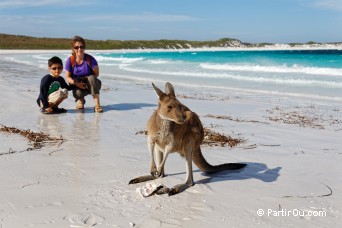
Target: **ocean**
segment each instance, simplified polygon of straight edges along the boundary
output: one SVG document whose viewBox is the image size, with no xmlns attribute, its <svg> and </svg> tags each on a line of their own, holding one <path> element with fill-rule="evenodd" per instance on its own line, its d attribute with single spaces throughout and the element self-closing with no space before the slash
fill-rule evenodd
<svg viewBox="0 0 342 228">
<path fill-rule="evenodd" d="M 132 80 L 136 82 L 149 82 L 162 83 L 168 81 L 174 84 L 197 88 L 216 89 L 222 91 L 232 92 L 236 94 L 247 94 L 251 96 L 273 96 L 285 97 L 289 99 L 299 99 L 342 102 L 342 50 L 251 50 L 213 51 L 180 50 L 176 51 L 159 51 L 95 52 L 90 52 L 98 61 L 102 77 Z M 21 54 L 9 55 L 4 58 L 8 61 L 17 62 L 46 69 L 47 65 L 47 59 L 53 55 L 49 53 Z M 69 52 L 55 54 L 65 61 L 69 54 Z"/>
</svg>

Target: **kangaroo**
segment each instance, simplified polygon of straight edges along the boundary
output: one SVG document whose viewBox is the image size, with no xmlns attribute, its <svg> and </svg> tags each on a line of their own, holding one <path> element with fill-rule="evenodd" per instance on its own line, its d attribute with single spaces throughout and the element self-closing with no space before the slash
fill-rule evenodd
<svg viewBox="0 0 342 228">
<path fill-rule="evenodd" d="M 229 163 L 217 165 L 210 165 L 205 159 L 202 154 L 200 146 L 204 138 L 204 133 L 203 126 L 197 114 L 177 100 L 173 87 L 168 81 L 165 86 L 165 93 L 163 92 L 152 83 L 154 89 L 159 98 L 159 102 L 157 110 L 151 116 L 147 123 L 148 147 L 151 158 L 151 175 L 141 176 L 131 180 L 128 184 L 133 184 L 155 179 L 159 178 L 164 176 L 164 166 L 167 158 L 170 153 L 177 152 L 186 159 L 186 179 L 183 184 L 179 184 L 170 189 L 166 188 L 159 190 L 159 194 L 168 193 L 168 195 L 174 195 L 181 192 L 194 185 L 193 176 L 192 161 L 203 172 L 210 174 L 226 170 L 234 170 L 243 168 L 247 164 L 237 163 Z M 156 159 L 158 166 L 156 164 L 155 159 Z"/>
</svg>

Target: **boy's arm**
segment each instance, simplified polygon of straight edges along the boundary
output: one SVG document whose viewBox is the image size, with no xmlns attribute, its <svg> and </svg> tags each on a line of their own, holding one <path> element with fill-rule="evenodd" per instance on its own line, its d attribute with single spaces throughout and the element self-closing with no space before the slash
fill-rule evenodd
<svg viewBox="0 0 342 228">
<path fill-rule="evenodd" d="M 39 97 L 43 105 L 43 109 L 46 109 L 48 106 L 48 90 L 49 86 L 48 81 L 48 77 L 43 77 L 41 81 L 40 88 L 40 93 Z"/>
<path fill-rule="evenodd" d="M 73 88 L 73 86 L 67 84 L 65 80 L 65 79 L 60 76 L 60 82 L 61 88 L 64 88 L 62 89 L 66 88 L 68 90 L 72 90 Z"/>
</svg>

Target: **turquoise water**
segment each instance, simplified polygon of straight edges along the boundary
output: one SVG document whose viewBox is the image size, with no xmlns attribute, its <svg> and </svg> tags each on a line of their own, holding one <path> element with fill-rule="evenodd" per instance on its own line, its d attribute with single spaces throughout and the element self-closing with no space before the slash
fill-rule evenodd
<svg viewBox="0 0 342 228">
<path fill-rule="evenodd" d="M 185 84 L 191 86 L 217 88 L 238 91 L 242 93 L 249 93 L 269 95 L 273 95 L 342 101 L 342 50 L 297 50 L 293 51 L 287 50 L 285 51 L 204 51 L 158 52 L 120 53 L 105 53 L 97 54 L 97 58 L 99 59 L 106 71 L 115 68 L 120 75 L 124 75 L 138 80 L 167 81 Z"/>
<path fill-rule="evenodd" d="M 183 52 L 158 52 L 136 53 L 112 53 L 102 54 L 103 57 L 114 58 L 130 58 L 128 59 L 143 58 L 146 60 L 163 60 L 193 62 L 226 63 L 237 64 L 246 63 L 257 64 L 266 66 L 273 65 L 283 66 L 284 64 L 289 66 L 297 64 L 302 66 L 311 67 L 336 68 L 342 68 L 342 50 L 288 50 L 286 51 L 211 51 L 193 52 L 189 51 Z"/>
<path fill-rule="evenodd" d="M 305 99 L 342 102 L 342 50 L 294 50 L 272 51 L 259 50 L 239 51 L 174 51 L 149 52 L 145 51 L 137 52 L 90 52 L 99 62 L 101 76 L 109 78 L 117 78 L 139 82 L 148 82 L 163 83 L 167 81 L 175 84 L 201 88 L 216 89 L 221 91 L 234 92 L 234 94 L 247 94 L 251 96 L 279 96 L 289 98 L 301 98 Z M 7 60 L 33 65 L 46 69 L 46 60 L 52 56 L 51 52 L 46 54 L 20 54 L 8 56 Z M 57 55 L 65 61 L 70 53 L 66 52 Z"/>
</svg>

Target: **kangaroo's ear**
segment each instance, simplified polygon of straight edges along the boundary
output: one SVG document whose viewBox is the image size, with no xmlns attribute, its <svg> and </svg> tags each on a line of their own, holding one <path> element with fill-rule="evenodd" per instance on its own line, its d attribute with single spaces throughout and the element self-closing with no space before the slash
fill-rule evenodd
<svg viewBox="0 0 342 228">
<path fill-rule="evenodd" d="M 160 100 L 164 95 L 165 97 L 165 93 L 163 92 L 152 83 L 152 85 L 155 91 L 159 98 Z"/>
<path fill-rule="evenodd" d="M 167 95 L 175 97 L 174 87 L 173 87 L 171 83 L 167 82 L 165 85 L 165 92 Z"/>
</svg>

